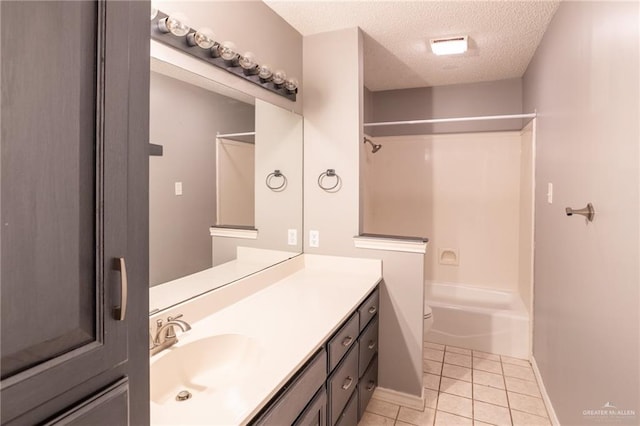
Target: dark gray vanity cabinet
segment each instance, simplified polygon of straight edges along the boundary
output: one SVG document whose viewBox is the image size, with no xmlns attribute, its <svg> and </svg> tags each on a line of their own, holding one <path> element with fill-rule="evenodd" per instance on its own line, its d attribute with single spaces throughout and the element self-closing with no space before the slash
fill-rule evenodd
<svg viewBox="0 0 640 426">
<path fill-rule="evenodd" d="M 378 365 L 377 361 L 378 339 L 378 322 L 379 292 L 377 287 L 339 328 L 308 363 L 297 372 L 293 379 L 283 387 L 267 406 L 249 423 L 252 425 L 355 426 L 360 419 L 377 385 Z"/>
<path fill-rule="evenodd" d="M 296 426 L 322 426 L 327 424 L 327 395 L 325 387 L 322 385 L 303 413 L 294 424 Z"/>
<path fill-rule="evenodd" d="M 283 387 L 264 412 L 254 424 L 259 425 L 291 425 L 295 423 L 301 413 L 305 412 L 305 408 L 309 403 L 320 388 L 324 388 L 324 384 L 326 380 L 326 371 L 327 359 L 326 352 L 323 347 L 296 375 L 292 380 Z M 308 419 L 309 423 L 302 424 L 313 424 L 314 414 L 310 413 Z"/>
<path fill-rule="evenodd" d="M 0 204 L 1 336 L 1 424 L 149 424 L 148 329 L 148 203 L 149 1 L 1 1 L 0 6 L 1 82 L 1 200 Z"/>
</svg>

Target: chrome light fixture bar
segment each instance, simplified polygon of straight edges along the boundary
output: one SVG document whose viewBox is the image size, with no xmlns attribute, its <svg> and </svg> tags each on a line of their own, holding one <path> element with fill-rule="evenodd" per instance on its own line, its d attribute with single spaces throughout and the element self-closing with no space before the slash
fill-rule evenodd
<svg viewBox="0 0 640 426">
<path fill-rule="evenodd" d="M 174 48 L 224 70 L 295 102 L 298 89 L 298 81 L 294 78 L 287 78 L 285 72 L 280 70 L 273 73 L 268 65 L 261 65 L 256 62 L 252 53 L 248 52 L 242 55 L 235 51 L 235 45 L 230 42 L 220 42 L 215 40 L 215 36 L 210 29 L 204 28 L 197 30 L 191 28 L 183 22 L 178 15 L 170 16 L 158 10 L 156 14 L 152 13 L 151 26 L 151 38 L 157 41 Z"/>
</svg>

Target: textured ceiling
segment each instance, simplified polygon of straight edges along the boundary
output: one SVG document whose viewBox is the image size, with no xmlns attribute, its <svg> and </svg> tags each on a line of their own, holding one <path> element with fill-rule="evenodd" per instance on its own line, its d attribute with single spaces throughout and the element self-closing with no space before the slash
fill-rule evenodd
<svg viewBox="0 0 640 426">
<path fill-rule="evenodd" d="M 560 1 L 374 1 L 370 0 L 350 1 L 292 1 L 264 0 L 268 5 L 304 36 L 329 31 L 358 26 L 365 32 L 364 44 L 365 86 L 373 91 L 466 83 L 522 77 Z M 452 56 L 435 56 L 430 50 L 429 39 L 456 35 L 469 35 L 469 50 L 464 54 Z"/>
</svg>

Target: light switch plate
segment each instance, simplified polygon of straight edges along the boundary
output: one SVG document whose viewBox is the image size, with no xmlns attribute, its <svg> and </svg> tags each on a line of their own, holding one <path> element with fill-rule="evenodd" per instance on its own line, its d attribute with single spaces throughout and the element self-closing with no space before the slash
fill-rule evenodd
<svg viewBox="0 0 640 426">
<path fill-rule="evenodd" d="M 183 193 L 182 182 L 175 182 L 175 195 L 178 196 L 183 195 Z"/>
<path fill-rule="evenodd" d="M 548 204 L 552 204 L 553 202 L 553 183 L 548 183 L 547 200 Z"/>
</svg>

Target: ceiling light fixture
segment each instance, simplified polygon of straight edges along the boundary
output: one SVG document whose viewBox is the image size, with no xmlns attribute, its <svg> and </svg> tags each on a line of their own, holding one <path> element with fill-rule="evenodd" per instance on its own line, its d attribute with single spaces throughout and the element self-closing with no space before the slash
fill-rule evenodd
<svg viewBox="0 0 640 426">
<path fill-rule="evenodd" d="M 457 37 L 452 37 L 437 39 L 431 39 L 430 43 L 432 51 L 435 55 L 449 55 L 460 54 L 466 52 L 468 47 L 468 36 L 455 36 Z"/>
</svg>

